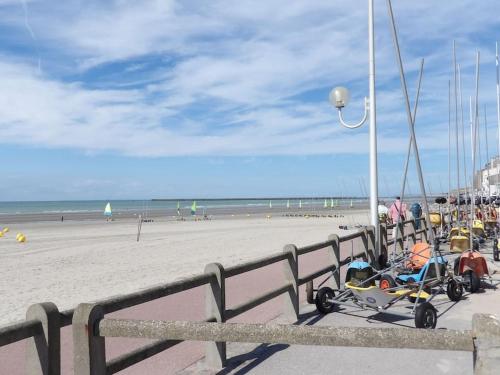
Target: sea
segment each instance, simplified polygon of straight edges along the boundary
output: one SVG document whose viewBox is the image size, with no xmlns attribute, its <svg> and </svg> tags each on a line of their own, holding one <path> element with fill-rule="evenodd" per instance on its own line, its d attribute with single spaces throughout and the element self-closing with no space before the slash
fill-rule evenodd
<svg viewBox="0 0 500 375">
<path fill-rule="evenodd" d="M 305 209 L 331 208 L 332 200 L 334 207 L 351 206 L 361 206 L 367 204 L 367 198 L 262 198 L 250 199 L 167 199 L 131 200 L 79 200 L 57 201 L 22 201 L 0 202 L 0 215 L 35 214 L 68 214 L 103 213 L 105 206 L 109 202 L 114 213 L 136 213 L 170 211 L 179 209 L 183 211 L 190 210 L 195 200 L 198 210 L 229 210 L 241 211 L 242 209 L 263 208 L 299 209 L 301 207 Z"/>
</svg>

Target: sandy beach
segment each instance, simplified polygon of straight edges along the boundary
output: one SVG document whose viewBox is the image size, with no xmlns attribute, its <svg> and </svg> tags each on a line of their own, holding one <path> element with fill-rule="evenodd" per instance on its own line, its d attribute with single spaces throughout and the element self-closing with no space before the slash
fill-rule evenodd
<svg viewBox="0 0 500 375">
<path fill-rule="evenodd" d="M 140 241 L 136 241 L 137 221 L 132 219 L 118 219 L 109 223 L 102 220 L 75 220 L 60 222 L 26 222 L 9 224 L 10 230 L 0 241 L 0 258 L 3 268 L 0 278 L 0 325 L 23 319 L 28 306 L 36 302 L 52 301 L 61 309 L 70 308 L 81 302 L 88 302 L 114 295 L 127 293 L 202 272 L 206 264 L 217 261 L 227 266 L 281 251 L 284 245 L 291 243 L 301 246 L 326 240 L 329 234 L 336 233 L 340 235 L 352 232 L 351 230 L 339 230 L 339 224 L 367 223 L 368 219 L 366 210 L 344 211 L 345 217 L 285 217 L 275 212 L 270 219 L 261 214 L 250 215 L 222 216 L 205 221 L 158 219 L 151 223 L 143 223 Z M 23 232 L 27 239 L 26 243 L 18 243 L 15 238 L 17 232 Z"/>
</svg>

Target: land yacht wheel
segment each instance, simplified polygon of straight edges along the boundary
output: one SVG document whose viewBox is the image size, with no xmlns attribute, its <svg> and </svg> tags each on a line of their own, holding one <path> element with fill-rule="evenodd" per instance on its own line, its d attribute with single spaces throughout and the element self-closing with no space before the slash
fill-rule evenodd
<svg viewBox="0 0 500 375">
<path fill-rule="evenodd" d="M 335 308 L 335 304 L 329 301 L 335 297 L 335 293 L 334 290 L 328 287 L 324 287 L 319 289 L 316 295 L 315 303 L 318 311 L 323 314 L 327 314 L 333 312 Z"/>
</svg>

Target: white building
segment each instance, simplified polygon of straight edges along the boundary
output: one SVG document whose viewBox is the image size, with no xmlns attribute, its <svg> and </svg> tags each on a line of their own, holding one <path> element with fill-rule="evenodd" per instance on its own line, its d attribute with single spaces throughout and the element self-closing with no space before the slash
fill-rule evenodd
<svg viewBox="0 0 500 375">
<path fill-rule="evenodd" d="M 491 191 L 491 195 L 500 195 L 500 157 L 496 156 L 490 160 L 490 162 L 485 165 L 485 167 L 476 173 L 474 181 L 474 185 L 475 189 L 480 191 L 484 195 L 488 195 Z"/>
</svg>

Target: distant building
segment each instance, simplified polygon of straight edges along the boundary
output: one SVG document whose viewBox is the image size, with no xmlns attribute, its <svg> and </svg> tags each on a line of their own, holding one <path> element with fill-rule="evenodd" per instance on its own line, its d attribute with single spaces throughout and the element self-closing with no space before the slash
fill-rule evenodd
<svg viewBox="0 0 500 375">
<path fill-rule="evenodd" d="M 484 167 L 475 174 L 474 179 L 474 187 L 476 191 L 480 192 L 485 195 L 488 195 L 491 191 L 491 195 L 500 195 L 500 157 L 496 156 L 489 161 Z"/>
</svg>

